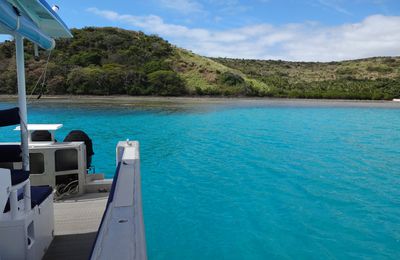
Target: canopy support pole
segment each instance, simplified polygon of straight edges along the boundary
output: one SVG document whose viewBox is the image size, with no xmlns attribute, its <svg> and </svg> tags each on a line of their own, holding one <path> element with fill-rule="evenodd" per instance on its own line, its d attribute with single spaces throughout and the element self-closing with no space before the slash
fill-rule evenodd
<svg viewBox="0 0 400 260">
<path fill-rule="evenodd" d="M 18 93 L 18 103 L 20 115 L 21 141 L 22 155 L 23 163 L 23 170 L 28 171 L 30 170 L 29 161 L 28 130 L 27 127 L 27 114 L 26 91 L 25 77 L 24 50 L 23 37 L 17 33 L 15 33 L 16 59 L 17 71 Z M 31 208 L 31 193 L 30 182 L 28 182 L 24 189 L 24 194 L 25 198 L 24 203 L 25 212 L 30 212 Z"/>
<path fill-rule="evenodd" d="M 25 73 L 24 54 L 24 50 L 23 37 L 17 33 L 15 33 L 16 57 L 17 72 L 18 92 L 18 103 L 20 114 L 21 141 L 22 154 L 23 164 L 23 170 L 29 171 L 30 167 L 29 166 L 29 153 L 28 140 L 27 117 L 26 90 L 25 81 Z"/>
</svg>

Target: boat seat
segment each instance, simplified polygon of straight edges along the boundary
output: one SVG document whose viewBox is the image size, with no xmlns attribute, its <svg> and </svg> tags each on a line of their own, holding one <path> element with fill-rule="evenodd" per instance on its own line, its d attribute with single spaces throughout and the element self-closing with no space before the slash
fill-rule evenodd
<svg viewBox="0 0 400 260">
<path fill-rule="evenodd" d="M 52 141 L 52 136 L 50 132 L 46 130 L 36 130 L 31 133 L 31 141 L 39 142 L 48 141 Z"/>
<path fill-rule="evenodd" d="M 29 173 L 28 171 L 20 170 L 10 170 L 11 172 L 11 182 L 12 186 L 19 184 L 23 182 L 29 178 Z"/>
<path fill-rule="evenodd" d="M 53 191 L 52 187 L 47 185 L 45 186 L 31 186 L 31 206 L 32 210 L 35 206 L 39 206 Z M 9 199 L 4 209 L 3 213 L 6 213 L 10 211 L 10 204 Z M 19 194 L 18 196 L 18 200 L 24 199 L 23 198 L 24 194 Z"/>
<path fill-rule="evenodd" d="M 0 162 L 21 162 L 22 160 L 22 155 L 21 157 L 22 151 L 20 145 L 0 145 Z"/>
<path fill-rule="evenodd" d="M 20 124 L 19 108 L 17 107 L 13 108 L 4 110 L 0 110 L 0 127 L 14 125 Z"/>
<path fill-rule="evenodd" d="M 43 186 L 31 186 L 31 207 L 34 208 L 35 206 L 39 206 L 53 191 L 53 189 L 51 186 L 45 185 Z"/>
</svg>

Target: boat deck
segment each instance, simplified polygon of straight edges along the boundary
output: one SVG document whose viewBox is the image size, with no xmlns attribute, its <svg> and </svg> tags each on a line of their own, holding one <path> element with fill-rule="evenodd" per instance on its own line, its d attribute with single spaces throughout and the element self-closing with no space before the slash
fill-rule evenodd
<svg viewBox="0 0 400 260">
<path fill-rule="evenodd" d="M 65 259 L 88 259 L 105 209 L 108 197 L 108 193 L 91 193 L 80 196 L 60 201 L 54 203 L 55 231 L 55 237 L 46 254 L 43 259 L 47 260 L 52 259 L 62 260 Z"/>
</svg>

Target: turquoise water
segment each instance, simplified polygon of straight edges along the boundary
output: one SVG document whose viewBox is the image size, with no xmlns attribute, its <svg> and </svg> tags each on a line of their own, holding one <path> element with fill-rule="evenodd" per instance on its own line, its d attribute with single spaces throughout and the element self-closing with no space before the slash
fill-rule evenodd
<svg viewBox="0 0 400 260">
<path fill-rule="evenodd" d="M 235 101 L 221 104 L 204 104 L 152 107 L 89 106 L 65 104 L 38 104 L 31 106 L 29 120 L 33 123 L 63 123 L 64 127 L 56 136 L 60 141 L 71 129 L 83 129 L 94 139 L 95 153 L 94 162 L 97 172 L 105 172 L 110 178 L 114 171 L 116 142 L 127 138 L 140 141 L 144 211 L 149 259 L 332 259 L 339 258 L 400 259 L 400 108 L 378 107 L 374 105 L 330 105 L 315 103 L 244 103 Z M 0 130 L 0 140 L 18 139 L 18 134 L 6 129 Z M 7 107 L 11 103 L 0 103 L 0 108 Z"/>
</svg>

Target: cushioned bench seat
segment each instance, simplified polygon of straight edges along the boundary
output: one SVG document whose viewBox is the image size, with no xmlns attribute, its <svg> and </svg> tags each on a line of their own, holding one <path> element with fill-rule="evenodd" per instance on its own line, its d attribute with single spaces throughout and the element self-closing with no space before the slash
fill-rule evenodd
<svg viewBox="0 0 400 260">
<path fill-rule="evenodd" d="M 0 110 L 0 127 L 20 124 L 19 109 L 18 107 L 15 108 L 13 108 L 4 110 Z"/>
<path fill-rule="evenodd" d="M 52 187 L 47 185 L 45 186 L 31 186 L 31 205 L 33 209 L 36 206 L 41 204 L 53 191 Z"/>
<path fill-rule="evenodd" d="M 22 162 L 22 151 L 20 145 L 10 145 L 0 144 L 0 162 Z"/>
<path fill-rule="evenodd" d="M 23 182 L 29 178 L 29 173 L 28 171 L 20 170 L 10 170 L 11 172 L 11 182 L 12 186 L 19 184 Z"/>
<path fill-rule="evenodd" d="M 28 171 L 20 170 L 11 170 L 11 182 L 12 186 L 19 184 L 23 182 L 29 178 L 29 173 Z"/>
<path fill-rule="evenodd" d="M 33 208 L 36 206 L 41 204 L 53 191 L 52 187 L 50 186 L 32 186 L 31 189 L 31 208 Z M 9 201 L 8 201 L 5 208 L 3 212 L 5 213 L 10 211 L 10 205 Z M 23 194 L 21 194 L 18 196 L 18 200 L 24 199 L 23 198 Z"/>
</svg>

